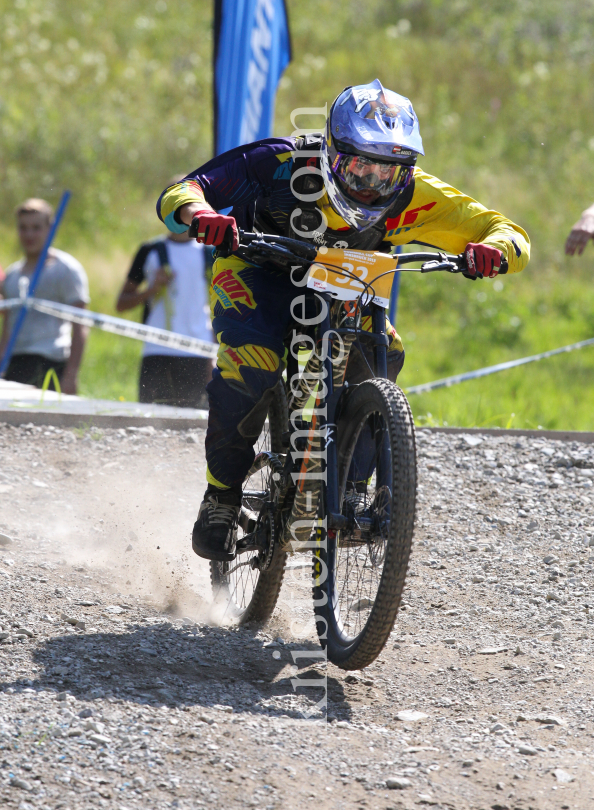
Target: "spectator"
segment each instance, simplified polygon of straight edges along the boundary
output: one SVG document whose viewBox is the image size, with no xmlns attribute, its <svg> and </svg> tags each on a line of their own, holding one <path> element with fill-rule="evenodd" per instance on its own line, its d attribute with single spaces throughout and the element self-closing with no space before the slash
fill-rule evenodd
<svg viewBox="0 0 594 810">
<path fill-rule="evenodd" d="M 581 256 L 587 243 L 590 239 L 594 239 L 594 204 L 583 211 L 580 219 L 573 227 L 567 239 L 565 247 L 565 251 L 567 255 L 574 255 L 576 251 Z"/>
<path fill-rule="evenodd" d="M 29 310 L 20 332 L 6 374 L 6 379 L 42 387 L 47 371 L 53 367 L 59 379 L 63 393 L 76 394 L 78 374 L 88 330 L 84 326 L 70 324 L 55 317 Z M 15 209 L 18 235 L 25 257 L 7 267 L 5 280 L 0 283 L 0 292 L 4 298 L 18 298 L 21 278 L 29 282 L 43 248 L 53 220 L 53 209 L 45 200 L 30 198 Z M 89 303 L 88 280 L 82 265 L 68 253 L 51 247 L 35 292 L 35 297 L 84 308 Z M 0 358 L 4 354 L 18 310 L 13 310 L 5 315 L 0 347 Z"/>
<path fill-rule="evenodd" d="M 165 236 L 141 245 L 134 259 L 115 306 L 119 312 L 144 304 L 144 324 L 209 341 L 213 340 L 208 308 L 207 280 L 212 264 L 210 249 L 189 238 L 186 233 L 178 234 L 170 232 Z M 139 402 L 152 402 L 180 407 L 208 408 L 208 401 L 205 389 L 212 375 L 213 360 L 189 354 L 180 350 L 145 342 L 139 380 Z M 138 290 L 144 282 L 146 288 Z"/>
</svg>

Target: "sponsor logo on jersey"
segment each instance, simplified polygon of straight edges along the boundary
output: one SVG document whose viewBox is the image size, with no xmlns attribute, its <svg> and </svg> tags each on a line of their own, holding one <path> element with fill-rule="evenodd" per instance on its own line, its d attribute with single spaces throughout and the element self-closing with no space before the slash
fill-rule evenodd
<svg viewBox="0 0 594 810">
<path fill-rule="evenodd" d="M 239 310 L 239 302 L 253 310 L 256 306 L 251 292 L 238 275 L 237 271 L 227 268 L 220 271 L 213 279 L 213 289 L 225 309 L 233 307 Z"/>
<path fill-rule="evenodd" d="M 386 236 L 394 236 L 411 229 L 411 227 L 420 227 L 420 224 L 415 224 L 418 216 L 423 211 L 430 211 L 437 203 L 434 201 L 417 208 L 405 211 L 403 216 L 402 214 L 394 218 L 388 218 L 386 221 L 386 227 L 387 231 Z"/>
<path fill-rule="evenodd" d="M 519 258 L 522 254 L 521 250 L 515 240 L 516 239 L 511 238 L 511 241 L 514 247 L 515 252 L 517 257 Z"/>
</svg>

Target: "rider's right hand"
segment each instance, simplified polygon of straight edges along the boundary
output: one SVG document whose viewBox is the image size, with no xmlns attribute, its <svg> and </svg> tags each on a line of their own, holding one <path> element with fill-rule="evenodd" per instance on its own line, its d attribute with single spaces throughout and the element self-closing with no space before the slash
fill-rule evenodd
<svg viewBox="0 0 594 810">
<path fill-rule="evenodd" d="M 239 245 L 239 236 L 237 226 L 234 217 L 220 214 L 213 210 L 202 210 L 193 215 L 191 224 L 188 232 L 191 238 L 195 238 L 199 242 L 208 245 L 220 246 L 224 242 L 226 233 L 230 227 L 232 238 L 232 250 L 236 251 Z"/>
</svg>

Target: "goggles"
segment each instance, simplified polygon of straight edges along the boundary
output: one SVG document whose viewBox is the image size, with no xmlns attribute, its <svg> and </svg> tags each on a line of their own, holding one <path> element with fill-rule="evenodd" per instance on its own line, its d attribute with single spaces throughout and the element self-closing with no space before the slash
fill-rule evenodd
<svg viewBox="0 0 594 810">
<path fill-rule="evenodd" d="M 378 162 L 363 156 L 358 156 L 337 152 L 331 168 L 336 177 L 351 191 L 358 192 L 371 190 L 377 193 L 379 197 L 388 197 L 408 186 L 412 180 L 414 172 L 414 166 L 409 166 L 396 163 Z"/>
</svg>

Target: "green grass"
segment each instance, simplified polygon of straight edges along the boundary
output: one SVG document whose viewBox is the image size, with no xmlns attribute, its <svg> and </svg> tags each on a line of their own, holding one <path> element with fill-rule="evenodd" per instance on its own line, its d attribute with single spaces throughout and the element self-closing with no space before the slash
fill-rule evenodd
<svg viewBox="0 0 594 810">
<path fill-rule="evenodd" d="M 79 379 L 79 393 L 83 396 L 113 400 L 138 401 L 138 372 L 141 359 L 142 343 L 128 338 L 124 338 L 94 329 L 91 333 L 86 348 L 86 352 Z"/>
<path fill-rule="evenodd" d="M 540 277 L 529 269 L 523 274 L 510 276 L 498 281 L 468 282 L 462 278 L 405 276 L 402 283 L 401 303 L 397 325 L 405 344 L 407 359 L 399 381 L 403 387 L 410 386 L 559 347 L 594 336 L 594 291 L 585 276 L 552 272 Z M 594 346 L 422 395 L 411 395 L 410 400 L 417 423 L 481 426 L 594 430 L 594 415 L 591 403 L 592 381 L 594 377 Z"/>
<path fill-rule="evenodd" d="M 288 0 L 294 56 L 279 89 L 274 132 L 290 134 L 292 110 L 329 104 L 343 87 L 376 78 L 411 98 L 419 116 L 426 154 L 422 167 L 517 221 L 531 235 L 533 259 L 522 276 L 506 278 L 500 293 L 492 282 L 471 284 L 459 278 L 404 276 L 398 325 L 408 353 L 401 384 L 411 385 L 556 347 L 594 335 L 594 294 L 591 287 L 592 247 L 581 258 L 565 259 L 562 248 L 570 227 L 594 196 L 594 4 L 580 0 L 495 0 L 489 3 L 451 0 Z M 4 266 L 17 255 L 9 218 L 15 205 L 31 193 L 57 202 L 65 186 L 74 194 L 57 244 L 80 258 L 89 272 L 94 310 L 113 313 L 113 300 L 138 242 L 159 232 L 153 204 L 171 174 L 192 169 L 211 157 L 211 2 L 126 0 L 112 5 L 95 0 L 17 0 L 6 7 L 0 32 L 0 261 Z M 588 349 L 411 399 L 417 420 L 467 425 L 488 424 L 593 429 L 591 410 L 594 349 Z M 81 392 L 92 396 L 135 399 L 140 343 L 94 331 L 89 341 L 80 378 Z M 297 125 L 319 126 L 320 119 L 300 118 Z"/>
</svg>

